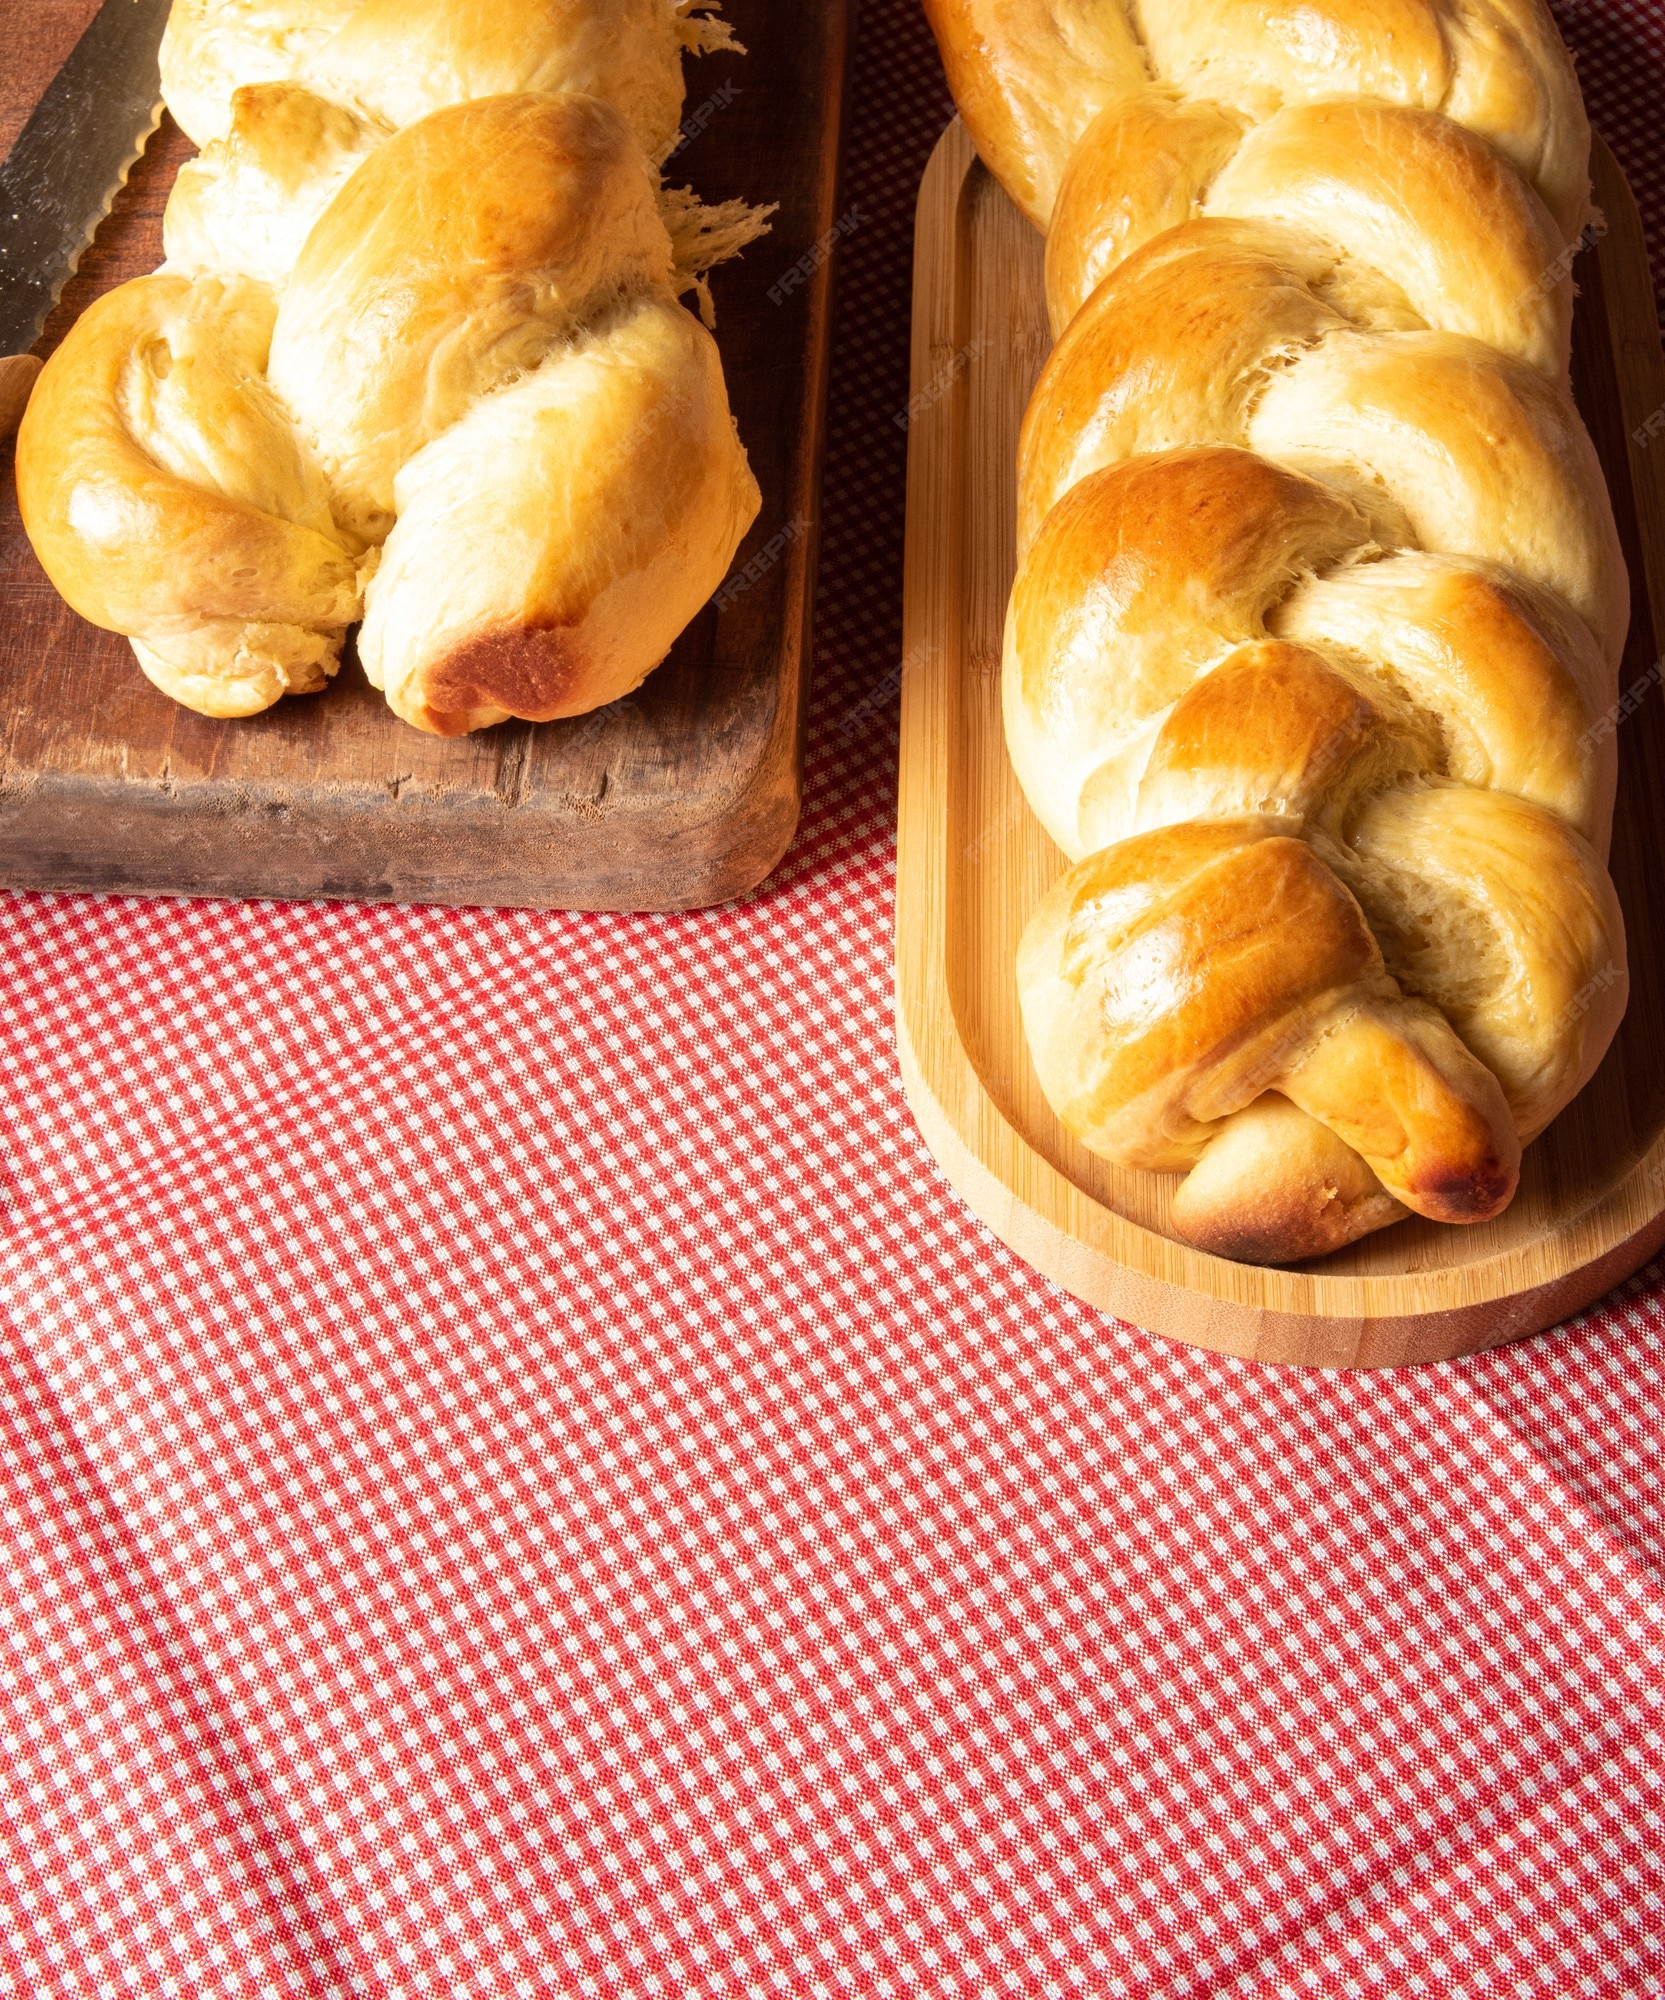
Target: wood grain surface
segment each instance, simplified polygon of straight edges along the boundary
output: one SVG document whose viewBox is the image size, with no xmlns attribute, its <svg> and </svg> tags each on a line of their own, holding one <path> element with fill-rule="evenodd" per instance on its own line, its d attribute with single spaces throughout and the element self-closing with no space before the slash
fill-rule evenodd
<svg viewBox="0 0 1665 2000">
<path fill-rule="evenodd" d="M 1634 618 L 1623 669 L 1622 772 L 1613 866 L 1629 932 L 1633 998 L 1623 1030 L 1593 1083 L 1527 1154 L 1519 1197 L 1497 1222 L 1464 1231 L 1413 1219 L 1304 1270 L 1268 1271 L 1199 1254 L 1167 1233 L 1175 1178 L 1116 1167 L 1091 1155 L 1063 1129 L 1040 1093 L 1024 1043 L 1013 972 L 1017 944 L 1031 911 L 1066 866 L 1029 811 L 1006 757 L 999 696 L 1002 626 L 1015 566 L 1015 461 L 1020 418 L 1047 351 L 1041 241 L 985 172 L 957 120 L 940 143 L 921 192 L 916 256 L 898 874 L 897 1015 L 904 1083 L 927 1143 L 971 1207 L 1013 1250 L 1080 1298 L 1175 1339 L 1244 1358 L 1321 1367 L 1389 1366 L 1443 1359 L 1541 1330 L 1589 1303 L 1644 1263 L 1665 1239 L 1665 703 L 1658 684 L 1665 587 L 1665 441 L 1650 450 L 1645 420 L 1665 405 L 1665 367 L 1640 219 L 1618 166 L 1598 141 L 1595 190 L 1609 233 L 1577 266 L 1574 386 L 1608 473 L 1634 586 Z"/>
<path fill-rule="evenodd" d="M 719 338 L 737 420 L 764 494 L 763 513 L 735 560 L 754 580 L 700 617 L 637 694 L 590 718 L 544 725 L 511 723 L 458 742 L 429 738 L 395 719 L 351 658 L 325 695 L 290 700 L 254 721 L 214 722 L 175 706 L 143 680 L 124 641 L 87 625 L 58 600 L 20 530 L 9 446 L 0 448 L 0 885 L 159 894 L 619 909 L 698 907 L 741 897 L 762 882 L 785 850 L 798 820 L 838 199 L 838 171 L 852 0 L 822 0 L 800 14 L 767 0 L 729 0 L 727 11 L 749 53 L 690 61 L 685 145 L 667 173 L 713 202 L 734 196 L 781 204 L 770 235 L 713 278 Z M 161 261 L 161 210 L 190 143 L 165 121 L 55 311 L 36 352 L 46 356 L 92 298 Z M 92 0 L 22 0 L 0 11 L 0 149 L 8 148 L 95 9 Z M 779 284 L 802 259 L 803 283 Z"/>
</svg>

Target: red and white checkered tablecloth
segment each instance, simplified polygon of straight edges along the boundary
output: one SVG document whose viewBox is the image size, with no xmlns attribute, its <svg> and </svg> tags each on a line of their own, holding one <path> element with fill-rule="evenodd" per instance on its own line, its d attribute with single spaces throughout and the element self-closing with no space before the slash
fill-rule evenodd
<svg viewBox="0 0 1665 2000">
<path fill-rule="evenodd" d="M 837 354 L 808 816 L 773 888 L 747 908 L 665 919 L 11 899 L 0 903 L 0 1304 L 6 1336 L 0 1505 L 0 1995 L 436 2000 L 1096 1997 L 1277 2000 L 1317 1994 L 1573 2000 L 1665 1994 L 1665 1303 L 1659 1271 L 1560 1334 L 1453 1367 L 1360 1379 L 1257 1370 L 1168 1346 L 1082 1309 L 1013 1260 L 971 1220 L 924 1153 L 899 1093 L 889 1022 L 895 725 L 911 201 L 947 103 L 915 0 L 866 0 L 858 68 Z M 1593 105 L 1665 235 L 1665 5 L 1568 0 Z"/>
</svg>

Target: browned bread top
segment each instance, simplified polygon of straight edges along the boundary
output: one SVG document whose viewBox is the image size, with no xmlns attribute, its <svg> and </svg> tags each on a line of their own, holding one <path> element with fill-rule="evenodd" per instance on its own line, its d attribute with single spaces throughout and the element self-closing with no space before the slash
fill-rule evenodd
<svg viewBox="0 0 1665 2000">
<path fill-rule="evenodd" d="M 1605 866 L 1616 781 L 1610 710 L 1629 617 L 1628 584 L 1602 471 L 1567 388 L 1574 247 L 1589 214 L 1588 129 L 1569 59 L 1540 0 L 926 0 L 964 116 L 989 166 L 1049 236 L 1046 283 L 1058 341 L 1025 418 L 1019 472 L 1019 571 L 1006 628 L 1004 695 L 1009 750 L 1031 806 L 1075 867 L 1030 923 L 1017 974 L 1031 1049 L 1048 1099 L 1086 1144 L 1123 1163 L 1189 1174 L 1173 1212 L 1180 1233 L 1219 1253 L 1283 1262 L 1323 1253 L 1410 1210 L 1451 1223 L 1486 1219 L 1511 1198 L 1521 1150 L 1590 1078 L 1624 1012 L 1624 928 Z"/>
</svg>

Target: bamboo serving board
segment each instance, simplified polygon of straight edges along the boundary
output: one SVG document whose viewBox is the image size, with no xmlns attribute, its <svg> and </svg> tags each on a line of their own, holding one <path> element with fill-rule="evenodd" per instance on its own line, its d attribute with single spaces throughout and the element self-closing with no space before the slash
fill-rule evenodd
<svg viewBox="0 0 1665 2000">
<path fill-rule="evenodd" d="M 1200 1254 L 1167 1234 L 1174 1178 L 1118 1168 L 1091 1155 L 1063 1129 L 1042 1096 L 1028 1060 L 1015 994 L 1014 955 L 1029 914 L 1067 865 L 1029 812 L 1004 750 L 999 684 L 1004 612 L 1015 569 L 1015 464 L 1020 418 L 1050 345 L 1042 299 L 1042 241 L 985 172 L 957 120 L 938 145 L 921 190 L 916 247 L 897 900 L 897 1021 L 904 1085 L 927 1144 L 970 1207 L 1014 1252 L 1081 1299 L 1179 1341 L 1248 1359 L 1337 1369 L 1438 1361 L 1537 1332 L 1587 1305 L 1644 1264 L 1665 1240 L 1665 700 L 1659 689 L 1665 562 L 1665 369 L 1640 218 L 1622 172 L 1598 140 L 1595 188 L 1608 233 L 1580 262 L 1574 386 L 1610 479 L 1636 596 L 1619 721 L 1622 777 L 1612 865 L 1629 930 L 1632 1000 L 1621 1034 L 1593 1083 L 1527 1154 L 1519 1197 L 1494 1224 L 1460 1231 L 1413 1219 L 1307 1268 L 1267 1271 Z"/>
<path fill-rule="evenodd" d="M 18 520 L 10 445 L 0 455 L 0 886 L 173 895 L 395 901 L 484 906 L 646 909 L 706 906 L 747 894 L 775 867 L 798 823 L 824 416 L 842 112 L 853 0 L 823 0 L 801 12 L 767 0 L 730 0 L 726 12 L 749 52 L 688 63 L 687 142 L 667 171 L 714 202 L 735 196 L 780 204 L 769 235 L 713 277 L 720 345 L 737 421 L 763 492 L 763 510 L 723 590 L 636 695 L 587 719 L 542 725 L 510 723 L 461 741 L 430 739 L 395 718 L 350 657 L 332 688 L 247 721 L 213 722 L 175 706 L 143 680 L 124 641 L 87 625 L 63 605 L 37 565 Z M 94 296 L 161 262 L 161 209 L 190 145 L 168 120 L 153 140 L 36 349 L 45 355 Z M 93 0 L 42 0 L 40 14 L 0 24 L 0 153 L 5 150 L 94 9 Z"/>
</svg>

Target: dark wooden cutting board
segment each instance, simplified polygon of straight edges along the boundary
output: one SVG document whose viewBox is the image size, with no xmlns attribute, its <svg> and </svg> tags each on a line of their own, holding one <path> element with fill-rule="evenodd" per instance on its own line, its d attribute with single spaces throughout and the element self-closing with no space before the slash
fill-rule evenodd
<svg viewBox="0 0 1665 2000">
<path fill-rule="evenodd" d="M 587 719 L 543 725 L 509 723 L 464 740 L 431 739 L 396 719 L 350 657 L 325 695 L 288 700 L 253 721 L 214 722 L 178 707 L 144 681 L 124 640 L 91 627 L 60 602 L 19 526 L 10 445 L 0 460 L 0 885 L 80 891 L 529 907 L 646 909 L 709 906 L 754 890 L 784 853 L 799 815 L 843 105 L 853 0 L 728 0 L 727 13 L 749 53 L 689 61 L 686 143 L 667 173 L 713 202 L 735 196 L 780 203 L 771 234 L 713 277 L 720 343 L 737 421 L 763 492 L 763 510 L 724 589 L 635 696 Z M 46 355 L 93 297 L 161 262 L 161 210 L 190 143 L 166 121 L 76 274 L 37 351 Z M 32 0 L 0 22 L 0 154 L 95 10 L 92 0 Z"/>
</svg>

